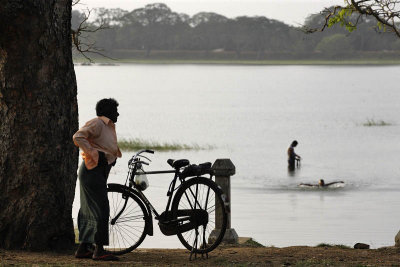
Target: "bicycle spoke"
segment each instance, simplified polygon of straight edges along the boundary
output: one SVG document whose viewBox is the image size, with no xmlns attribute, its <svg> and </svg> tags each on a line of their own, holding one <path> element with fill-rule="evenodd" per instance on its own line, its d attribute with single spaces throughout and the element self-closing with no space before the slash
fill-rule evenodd
<svg viewBox="0 0 400 267">
<path fill-rule="evenodd" d="M 189 187 L 188 189 L 190 194 L 188 197 L 188 192 L 187 194 L 185 190 L 185 194 L 186 198 L 187 199 L 191 208 L 191 209 L 195 209 L 195 205 L 201 206 L 198 202 L 196 197 L 197 193 L 197 188 L 196 189 L 196 196 L 193 192 L 193 190 Z M 191 202 L 189 199 L 190 195 L 191 196 L 193 200 Z M 196 183 L 196 188 L 197 186 L 197 185 Z M 193 205 L 192 203 L 193 201 Z"/>
<path fill-rule="evenodd" d="M 204 209 L 207 210 L 208 200 L 208 199 L 210 192 L 210 187 L 207 188 L 207 193 L 205 203 Z"/>
<path fill-rule="evenodd" d="M 185 232 L 189 234 L 189 237 L 185 238 L 187 242 L 190 242 L 191 238 L 191 237 L 193 234 L 193 230 L 187 232 Z"/>
<path fill-rule="evenodd" d="M 137 220 L 141 221 L 139 220 L 144 218 L 143 217 L 142 215 L 136 215 L 134 216 L 126 216 L 118 218 L 118 221 L 116 222 L 121 222 L 132 221 Z"/>
<path fill-rule="evenodd" d="M 143 228 L 145 227 L 133 227 L 127 224 L 118 224 L 119 228 L 120 226 L 121 232 L 122 230 L 126 233 L 130 233 L 129 234 L 133 235 L 139 239 L 140 237 L 141 236 L 133 232 L 134 231 L 135 231 L 140 234 L 144 231 L 142 230 L 138 230 L 137 228 L 145 229 Z M 135 240 L 134 238 L 131 239 Z"/>
<path fill-rule="evenodd" d="M 116 240 L 118 244 L 118 246 L 116 247 L 121 248 L 119 234 L 120 236 L 120 233 L 119 226 L 115 226 L 114 228 L 115 230 L 115 234 L 117 238 L 116 239 Z M 115 243 L 115 240 L 114 241 Z"/>
<path fill-rule="evenodd" d="M 190 207 L 190 209 L 193 209 L 193 207 L 192 203 L 189 198 L 188 194 L 185 192 L 185 195 L 188 203 Z"/>
<path fill-rule="evenodd" d="M 190 209 L 190 207 L 188 207 L 186 203 L 182 202 L 178 205 L 180 205 L 180 209 L 186 209 Z M 182 205 L 182 208 L 181 207 Z"/>
<path fill-rule="evenodd" d="M 119 227 L 121 239 L 120 240 L 122 245 L 120 247 L 121 249 L 126 248 L 125 240 L 126 242 L 125 236 L 125 232 L 122 226 L 120 224 Z"/>
<path fill-rule="evenodd" d="M 120 225 L 121 232 L 125 233 L 124 234 L 123 239 L 126 240 L 125 237 L 126 236 L 132 239 L 135 239 L 131 236 L 133 235 L 134 236 L 137 238 L 141 237 L 127 229 L 122 225 Z M 129 235 L 130 233 L 131 235 Z"/>
<path fill-rule="evenodd" d="M 214 212 L 216 210 L 215 205 L 212 207 L 210 207 L 207 211 L 209 214 Z"/>
<path fill-rule="evenodd" d="M 120 248 L 125 248 L 127 247 L 125 243 L 125 241 L 127 241 L 125 237 L 125 232 L 123 228 L 123 227 L 120 226 L 121 238 L 123 240 L 121 240 L 123 244 L 123 247 Z"/>
<path fill-rule="evenodd" d="M 115 211 L 115 215 L 119 214 L 117 213 L 123 208 L 121 207 L 120 209 L 120 205 L 124 202 L 124 200 L 122 197 L 119 199 L 115 202 L 114 202 L 116 205 Z M 118 195 L 117 196 L 118 198 Z"/>
<path fill-rule="evenodd" d="M 124 224 L 120 224 L 119 226 L 121 227 L 130 233 L 131 233 L 137 237 L 139 237 L 137 238 L 141 237 L 136 234 L 126 229 L 126 228 L 130 227 L 128 228 L 131 229 L 139 233 L 142 233 L 142 231 L 141 231 L 135 228 L 138 228 L 136 227 L 132 227 L 128 225 Z M 144 230 L 144 227 L 143 228 Z"/>
<path fill-rule="evenodd" d="M 197 200 L 198 194 L 198 184 L 196 184 L 196 187 L 194 199 L 194 209 L 196 209 L 196 205 L 198 202 L 198 198 Z"/>
<path fill-rule="evenodd" d="M 113 232 L 113 238 L 109 245 L 111 247 L 116 251 L 121 248 L 120 241 L 123 237 L 122 236 L 120 227 L 118 225 L 114 227 Z"/>
<path fill-rule="evenodd" d="M 131 203 L 125 208 L 128 213 L 131 212 L 132 212 L 140 208 L 135 201 L 131 201 Z M 134 208 L 130 210 L 128 209 L 134 204 L 136 204 L 136 206 L 134 206 Z M 138 212 L 140 212 L 139 210 Z"/>
</svg>

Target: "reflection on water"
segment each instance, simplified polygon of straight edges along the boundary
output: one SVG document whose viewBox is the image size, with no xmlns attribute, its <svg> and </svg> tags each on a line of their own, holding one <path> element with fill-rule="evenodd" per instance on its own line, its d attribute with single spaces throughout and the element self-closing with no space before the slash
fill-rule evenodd
<svg viewBox="0 0 400 267">
<path fill-rule="evenodd" d="M 293 245 L 315 245 L 321 242 L 352 245 L 356 242 L 368 243 L 373 247 L 393 245 L 393 237 L 398 231 L 399 214 L 392 211 L 399 209 L 400 167 L 398 163 L 400 123 L 398 119 L 400 92 L 397 88 L 398 67 L 306 66 L 217 66 L 177 65 L 123 65 L 119 66 L 76 66 L 80 125 L 94 116 L 94 107 L 97 100 L 104 97 L 114 97 L 120 102 L 117 129 L 119 137 L 128 138 L 132 137 L 161 142 L 196 143 L 201 146 L 214 145 L 216 149 L 195 151 L 156 152 L 149 170 L 160 170 L 169 168 L 165 161 L 169 158 L 188 158 L 193 163 L 212 162 L 218 158 L 230 158 L 236 167 L 236 173 L 232 178 L 232 225 L 240 236 L 251 236 L 264 245 L 286 246 Z M 164 176 L 150 177 L 150 186 L 145 195 L 162 210 L 165 204 L 165 195 L 170 179 Z M 302 144 L 295 151 L 303 157 L 301 168 L 292 173 L 288 173 L 286 152 L 288 143 L 296 139 Z M 110 180 L 123 183 L 127 172 L 127 161 L 134 152 L 125 152 L 110 175 Z M 182 247 L 175 237 L 165 238 L 156 234 L 154 238 L 146 238 L 143 247 Z M 330 181 L 345 180 L 344 187 L 316 189 L 298 187 L 300 183 L 315 183 L 322 178 Z M 393 125 L 384 127 L 366 127 L 362 125 L 369 119 L 383 120 Z M 75 218 L 79 207 L 77 197 L 73 213 Z"/>
</svg>

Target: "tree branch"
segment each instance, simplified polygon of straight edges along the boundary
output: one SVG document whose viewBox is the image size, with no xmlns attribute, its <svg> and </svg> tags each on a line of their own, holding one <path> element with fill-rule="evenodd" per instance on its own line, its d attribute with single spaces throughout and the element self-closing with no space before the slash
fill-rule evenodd
<svg viewBox="0 0 400 267">
<path fill-rule="evenodd" d="M 360 14 L 374 17 L 380 24 L 387 26 L 391 30 L 400 38 L 399 24 L 395 22 L 395 18 L 400 19 L 399 12 L 395 10 L 396 4 L 400 4 L 399 1 L 389 0 L 380 0 L 383 2 L 375 1 L 379 5 L 378 9 L 374 9 L 374 5 L 369 5 L 363 6 L 362 4 L 371 0 L 364 0 L 360 1 L 350 0 L 352 5 Z M 385 5 L 383 5 L 385 1 Z"/>
<path fill-rule="evenodd" d="M 96 54 L 104 57 L 109 59 L 116 60 L 102 53 L 103 50 L 95 46 L 95 42 L 91 42 L 88 38 L 88 34 L 97 32 L 102 30 L 111 28 L 102 21 L 101 21 L 99 26 L 91 27 L 88 21 L 92 10 L 87 10 L 84 18 L 81 22 L 76 30 L 71 29 L 71 35 L 73 47 L 88 60 L 93 63 L 93 61 L 90 57 L 86 55 L 87 53 Z M 75 0 L 75 3 L 77 3 L 81 0 Z"/>
<path fill-rule="evenodd" d="M 348 5 L 342 6 L 335 6 L 329 9 L 325 8 L 320 14 L 325 15 L 324 24 L 319 28 L 315 28 L 303 27 L 303 32 L 308 33 L 313 33 L 317 31 L 323 32 L 327 28 L 339 23 L 350 31 L 354 30 L 359 23 L 362 16 L 373 17 L 377 22 L 377 26 L 379 29 L 383 28 L 393 32 L 400 38 L 400 12 L 399 8 L 400 4 L 400 0 L 345 0 Z M 352 15 L 357 13 L 359 15 L 353 24 L 350 20 Z"/>
<path fill-rule="evenodd" d="M 72 6 L 74 6 L 78 4 L 80 4 L 78 3 L 82 0 L 73 0 L 72 2 Z"/>
</svg>

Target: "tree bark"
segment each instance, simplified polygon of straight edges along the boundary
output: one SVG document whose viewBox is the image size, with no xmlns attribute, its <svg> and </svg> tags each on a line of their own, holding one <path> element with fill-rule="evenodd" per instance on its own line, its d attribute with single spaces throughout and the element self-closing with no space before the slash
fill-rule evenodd
<svg viewBox="0 0 400 267">
<path fill-rule="evenodd" d="M 72 216 L 72 204 L 74 197 L 78 156 L 78 151 L 72 143 L 72 136 L 78 127 L 77 91 L 71 51 L 70 23 L 71 19 L 71 0 L 0 0 L 0 174 L 0 247 L 8 249 L 20 249 L 41 250 L 67 248 L 74 244 L 74 236 Z"/>
</svg>

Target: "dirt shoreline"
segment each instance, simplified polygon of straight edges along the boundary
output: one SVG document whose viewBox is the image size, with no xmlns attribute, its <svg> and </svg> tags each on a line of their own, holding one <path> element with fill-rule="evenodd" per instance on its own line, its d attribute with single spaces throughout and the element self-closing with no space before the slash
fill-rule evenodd
<svg viewBox="0 0 400 267">
<path fill-rule="evenodd" d="M 376 249 L 370 249 L 364 250 L 348 248 L 332 247 L 317 247 L 297 246 L 281 248 L 269 247 L 226 247 L 220 247 L 211 252 L 208 259 L 199 255 L 196 259 L 189 261 L 189 251 L 182 249 L 137 249 L 130 253 L 120 256 L 120 261 L 110 262 L 99 262 L 88 259 L 75 259 L 73 256 L 73 251 L 53 252 L 40 252 L 10 251 L 0 250 L 0 266 L 8 266 L 12 265 L 21 266 L 99 266 L 204 266 L 400 266 L 400 248 L 394 247 L 387 247 Z"/>
</svg>

